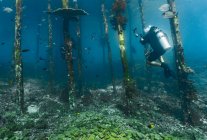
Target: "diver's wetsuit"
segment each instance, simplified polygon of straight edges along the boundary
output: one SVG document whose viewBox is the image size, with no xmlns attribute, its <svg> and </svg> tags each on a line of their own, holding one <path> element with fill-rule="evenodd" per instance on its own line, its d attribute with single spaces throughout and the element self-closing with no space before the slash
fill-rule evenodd
<svg viewBox="0 0 207 140">
<path fill-rule="evenodd" d="M 156 36 L 158 32 L 159 33 L 161 31 L 160 29 L 154 26 L 152 26 L 147 34 L 141 38 L 140 43 L 143 45 L 148 44 L 146 43 L 150 44 L 151 48 L 152 46 L 153 51 L 149 53 L 148 57 L 147 55 L 147 60 L 151 62 L 151 61 L 155 61 L 156 60 L 166 52 L 166 50 L 164 50 Z"/>
<path fill-rule="evenodd" d="M 158 28 L 159 27 L 151 26 L 149 30 L 144 33 L 146 33 L 142 38 L 141 36 L 140 42 L 142 45 L 149 44 L 153 50 L 154 51 L 149 52 L 146 55 L 148 63 L 155 66 L 159 66 L 163 68 L 164 70 L 165 77 L 171 77 L 169 76 L 175 77 L 175 74 L 172 72 L 167 64 L 168 63 L 165 63 L 163 58 L 162 56 L 165 52 L 171 48 L 171 47 L 168 41 L 167 35 Z M 155 61 L 158 59 L 160 60 L 160 63 Z"/>
</svg>

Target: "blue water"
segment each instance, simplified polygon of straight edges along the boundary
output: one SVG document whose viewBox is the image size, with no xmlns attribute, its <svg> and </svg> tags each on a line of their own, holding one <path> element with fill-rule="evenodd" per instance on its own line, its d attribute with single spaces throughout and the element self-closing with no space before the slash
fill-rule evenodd
<svg viewBox="0 0 207 140">
<path fill-rule="evenodd" d="M 206 58 L 207 49 L 206 45 L 207 39 L 207 16 L 206 12 L 207 4 L 207 0 L 176 0 L 176 6 L 179 20 L 186 65 L 193 69 L 195 73 L 189 76 L 198 92 L 199 99 L 207 95 L 207 56 Z M 104 27 L 101 9 L 101 0 L 78 0 L 79 7 L 89 13 L 89 15 L 80 17 L 81 38 L 81 42 L 83 62 L 83 85 L 85 89 L 97 88 L 105 88 L 112 84 L 111 79 L 109 62 L 107 49 L 103 42 L 104 32 L 103 27 Z M 22 53 L 23 66 L 24 70 L 23 72 L 24 80 L 33 79 L 44 81 L 42 86 L 45 88 L 47 86 L 49 73 L 43 69 L 48 69 L 48 27 L 47 0 L 23 0 L 22 25 L 22 41 L 21 48 L 30 50 L 31 51 Z M 133 35 L 133 29 L 137 27 L 137 31 L 141 33 L 142 30 L 138 5 L 138 0 L 127 0 L 127 8 L 125 14 L 127 18 L 127 24 L 124 32 L 125 36 L 126 51 L 130 74 L 135 81 L 137 89 L 144 91 L 148 88 L 146 77 L 146 63 L 144 55 L 144 49 L 137 38 Z M 0 0 L 0 82 L 8 82 L 12 78 L 12 59 L 14 46 L 15 12 L 15 0 Z M 61 17 L 52 16 L 53 41 L 54 75 L 55 87 L 60 85 L 65 88 L 67 84 L 67 68 L 66 63 L 61 54 L 61 48 L 63 45 L 63 26 Z M 167 1 L 162 0 L 143 0 L 144 12 L 144 18 L 147 25 L 153 25 L 159 27 L 168 35 L 170 44 L 173 46 L 169 20 L 162 17 L 162 13 L 158 8 Z M 114 0 L 105 0 L 106 14 L 109 26 L 109 40 L 112 51 L 112 62 L 116 84 L 120 87 L 123 80 L 123 72 L 118 41 L 118 34 L 112 27 L 110 22 L 111 8 Z M 152 82 L 151 88 L 158 93 L 163 92 L 165 98 L 165 93 L 174 94 L 177 81 L 171 78 L 166 79 L 161 68 L 154 67 L 150 69 L 151 82 Z M 175 72 L 175 61 L 173 49 L 164 55 L 164 57 L 171 68 Z M 77 48 L 73 48 L 73 58 L 75 77 L 77 83 L 78 67 L 78 61 Z M 71 21 L 69 25 L 70 34 L 74 41 L 77 41 L 76 32 L 76 22 Z M 61 0 L 52 0 L 52 10 L 62 7 Z M 7 6 L 13 10 L 10 14 L 2 10 Z M 203 116 L 206 112 L 206 101 L 202 101 L 205 106 L 202 106 Z M 70 0 L 70 7 L 74 7 L 74 2 Z M 47 60 L 37 61 L 40 57 Z M 130 41 L 133 49 L 130 53 Z M 30 106 L 29 101 L 26 106 Z M 39 45 L 39 51 L 36 50 Z M 28 86 L 27 82 L 24 84 Z M 1 117 L 0 122 L 1 125 Z"/>
<path fill-rule="evenodd" d="M 177 5 L 177 10 L 179 15 L 180 25 L 186 60 L 187 64 L 193 67 L 198 61 L 202 65 L 206 63 L 205 54 L 207 50 L 205 46 L 206 38 L 206 28 L 205 24 L 206 18 L 205 10 L 207 1 L 203 0 L 194 1 L 192 0 L 185 0 L 181 1 L 176 1 Z M 85 10 L 89 13 L 89 16 L 81 17 L 81 34 L 82 48 L 91 48 L 89 54 L 87 51 L 83 51 L 85 64 L 89 68 L 85 69 L 85 73 L 94 73 L 94 66 L 100 68 L 99 73 L 103 74 L 107 73 L 103 66 L 102 45 L 100 39 L 103 35 L 103 31 L 99 30 L 102 28 L 102 20 L 100 8 L 100 1 L 92 0 L 85 1 L 83 0 L 78 0 L 79 7 Z M 45 59 L 47 56 L 47 14 L 44 12 L 47 11 L 47 1 L 38 1 L 23 1 L 22 40 L 22 48 L 27 48 L 32 51 L 23 54 L 23 61 L 27 67 L 28 66 L 36 64 L 35 55 L 36 53 L 38 24 L 43 24 L 40 28 L 40 39 L 41 37 L 39 55 Z M 14 46 L 14 29 L 15 4 L 13 0 L 2 0 L 0 3 L 1 12 L 0 13 L 1 20 L 0 33 L 0 41 L 6 44 L 0 47 L 0 54 L 1 58 L 0 63 L 6 63 L 11 62 L 12 50 Z M 160 0 L 146 0 L 144 3 L 144 10 L 146 23 L 160 27 L 162 29 L 170 36 L 171 34 L 168 20 L 162 18 L 161 13 L 157 8 L 165 2 Z M 61 74 L 64 69 L 64 61 L 61 57 L 58 47 L 63 44 L 62 33 L 62 26 L 60 18 L 53 18 L 53 39 L 55 49 L 54 52 L 56 62 L 55 62 L 57 69 L 57 74 Z M 137 27 L 141 31 L 140 21 L 137 0 L 131 0 L 128 9 L 129 14 L 127 16 L 132 28 Z M 113 62 L 118 65 L 115 70 L 117 75 L 120 75 L 121 71 L 119 53 L 117 41 L 117 34 L 110 26 L 110 41 L 113 52 Z M 143 48 L 135 37 L 131 36 L 132 45 L 136 50 L 136 52 L 132 54 L 136 64 L 144 64 L 143 52 Z M 130 30 L 128 24 L 125 31 L 126 37 L 126 43 L 129 49 L 129 34 Z M 113 1 L 106 0 L 107 15 L 110 16 L 110 9 Z M 54 1 L 52 4 L 52 10 L 61 7 L 61 1 Z M 3 7 L 11 7 L 14 11 L 11 13 L 7 13 L 3 12 Z M 173 61 L 173 56 L 171 52 L 166 55 L 169 61 Z M 7 76 L 8 72 L 9 66 L 7 65 L 0 69 L 5 71 Z M 38 64 L 40 68 L 45 67 L 45 63 Z M 75 33 L 71 30 L 71 35 Z M 70 5 L 74 5 L 72 1 Z M 94 35 L 94 39 L 90 38 Z M 87 3 L 94 3 L 92 5 Z M 28 73 L 27 76 L 31 76 Z M 26 74 L 27 70 L 25 70 Z"/>
</svg>

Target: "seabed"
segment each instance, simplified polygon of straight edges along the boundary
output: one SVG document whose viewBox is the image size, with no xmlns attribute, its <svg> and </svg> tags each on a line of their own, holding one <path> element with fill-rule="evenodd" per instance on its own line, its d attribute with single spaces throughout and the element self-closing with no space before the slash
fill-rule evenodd
<svg viewBox="0 0 207 140">
<path fill-rule="evenodd" d="M 160 92 L 153 94 L 146 94 L 147 87 L 140 91 L 138 96 L 132 100 L 136 103 L 131 108 L 132 111 L 130 115 L 126 115 L 126 109 L 122 104 L 121 95 L 124 90 L 121 84 L 116 86 L 117 92 L 116 96 L 114 96 L 111 84 L 103 89 L 88 89 L 85 93 L 77 102 L 78 106 L 76 110 L 70 112 L 66 103 L 64 103 L 58 95 L 64 91 L 60 85 L 55 87 L 56 92 L 57 94 L 52 95 L 46 92 L 44 81 L 40 81 L 33 79 L 27 79 L 25 82 L 25 102 L 27 107 L 27 111 L 25 115 L 20 115 L 17 105 L 13 101 L 13 94 L 15 91 L 15 87 L 2 89 L 0 96 L 0 139 L 7 140 L 15 140 L 19 139 L 28 140 L 90 140 L 195 140 L 203 140 L 207 139 L 207 119 L 205 115 L 201 113 L 202 119 L 202 124 L 198 126 L 183 125 L 179 118 L 179 114 L 181 110 L 180 105 L 177 98 L 168 96 L 170 95 L 164 92 L 164 88 L 161 88 L 164 83 L 159 83 Z M 207 95 L 198 96 L 199 99 L 196 103 L 205 114 L 207 106 Z"/>
</svg>

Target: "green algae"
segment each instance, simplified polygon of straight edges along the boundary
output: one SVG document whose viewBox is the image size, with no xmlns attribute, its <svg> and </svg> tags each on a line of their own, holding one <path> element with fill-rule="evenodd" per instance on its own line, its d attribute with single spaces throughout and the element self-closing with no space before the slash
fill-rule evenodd
<svg viewBox="0 0 207 140">
<path fill-rule="evenodd" d="M 49 139 L 53 140 L 54 139 L 58 139 L 62 138 L 63 139 L 67 137 L 67 138 L 74 139 L 78 139 L 83 140 L 81 139 L 92 140 L 99 140 L 103 139 L 110 140 L 135 140 L 139 139 L 148 140 L 177 140 L 177 138 L 173 136 L 168 134 L 164 134 L 156 132 L 153 129 L 153 132 L 150 132 L 151 130 L 146 131 L 145 128 L 137 130 L 130 127 L 125 127 L 129 125 L 127 124 L 129 123 L 123 124 L 123 120 L 118 120 L 121 118 L 115 118 L 117 117 L 111 118 L 107 118 L 107 116 L 92 112 L 84 112 L 79 115 L 79 117 L 72 121 L 70 122 L 73 124 L 68 125 L 65 129 L 65 131 L 58 133 L 60 134 L 55 134 L 51 135 Z M 135 121 L 133 120 L 134 125 L 140 125 L 141 123 L 142 122 Z"/>
</svg>

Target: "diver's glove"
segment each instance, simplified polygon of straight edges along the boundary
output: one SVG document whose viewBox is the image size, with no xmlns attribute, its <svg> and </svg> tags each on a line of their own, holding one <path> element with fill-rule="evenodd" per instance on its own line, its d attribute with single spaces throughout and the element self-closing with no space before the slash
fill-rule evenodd
<svg viewBox="0 0 207 140">
<path fill-rule="evenodd" d="M 147 43 L 145 39 L 144 39 L 142 35 L 139 36 L 141 36 L 140 38 L 140 42 L 143 46 L 144 45 Z"/>
<path fill-rule="evenodd" d="M 133 32 L 137 38 L 138 37 L 143 38 L 143 35 L 137 32 L 137 28 L 135 28 L 134 27 Z"/>
<path fill-rule="evenodd" d="M 175 78 L 175 74 L 173 72 L 169 67 L 167 63 L 161 63 L 161 66 L 164 70 L 164 74 L 166 78 L 172 77 Z"/>
</svg>

